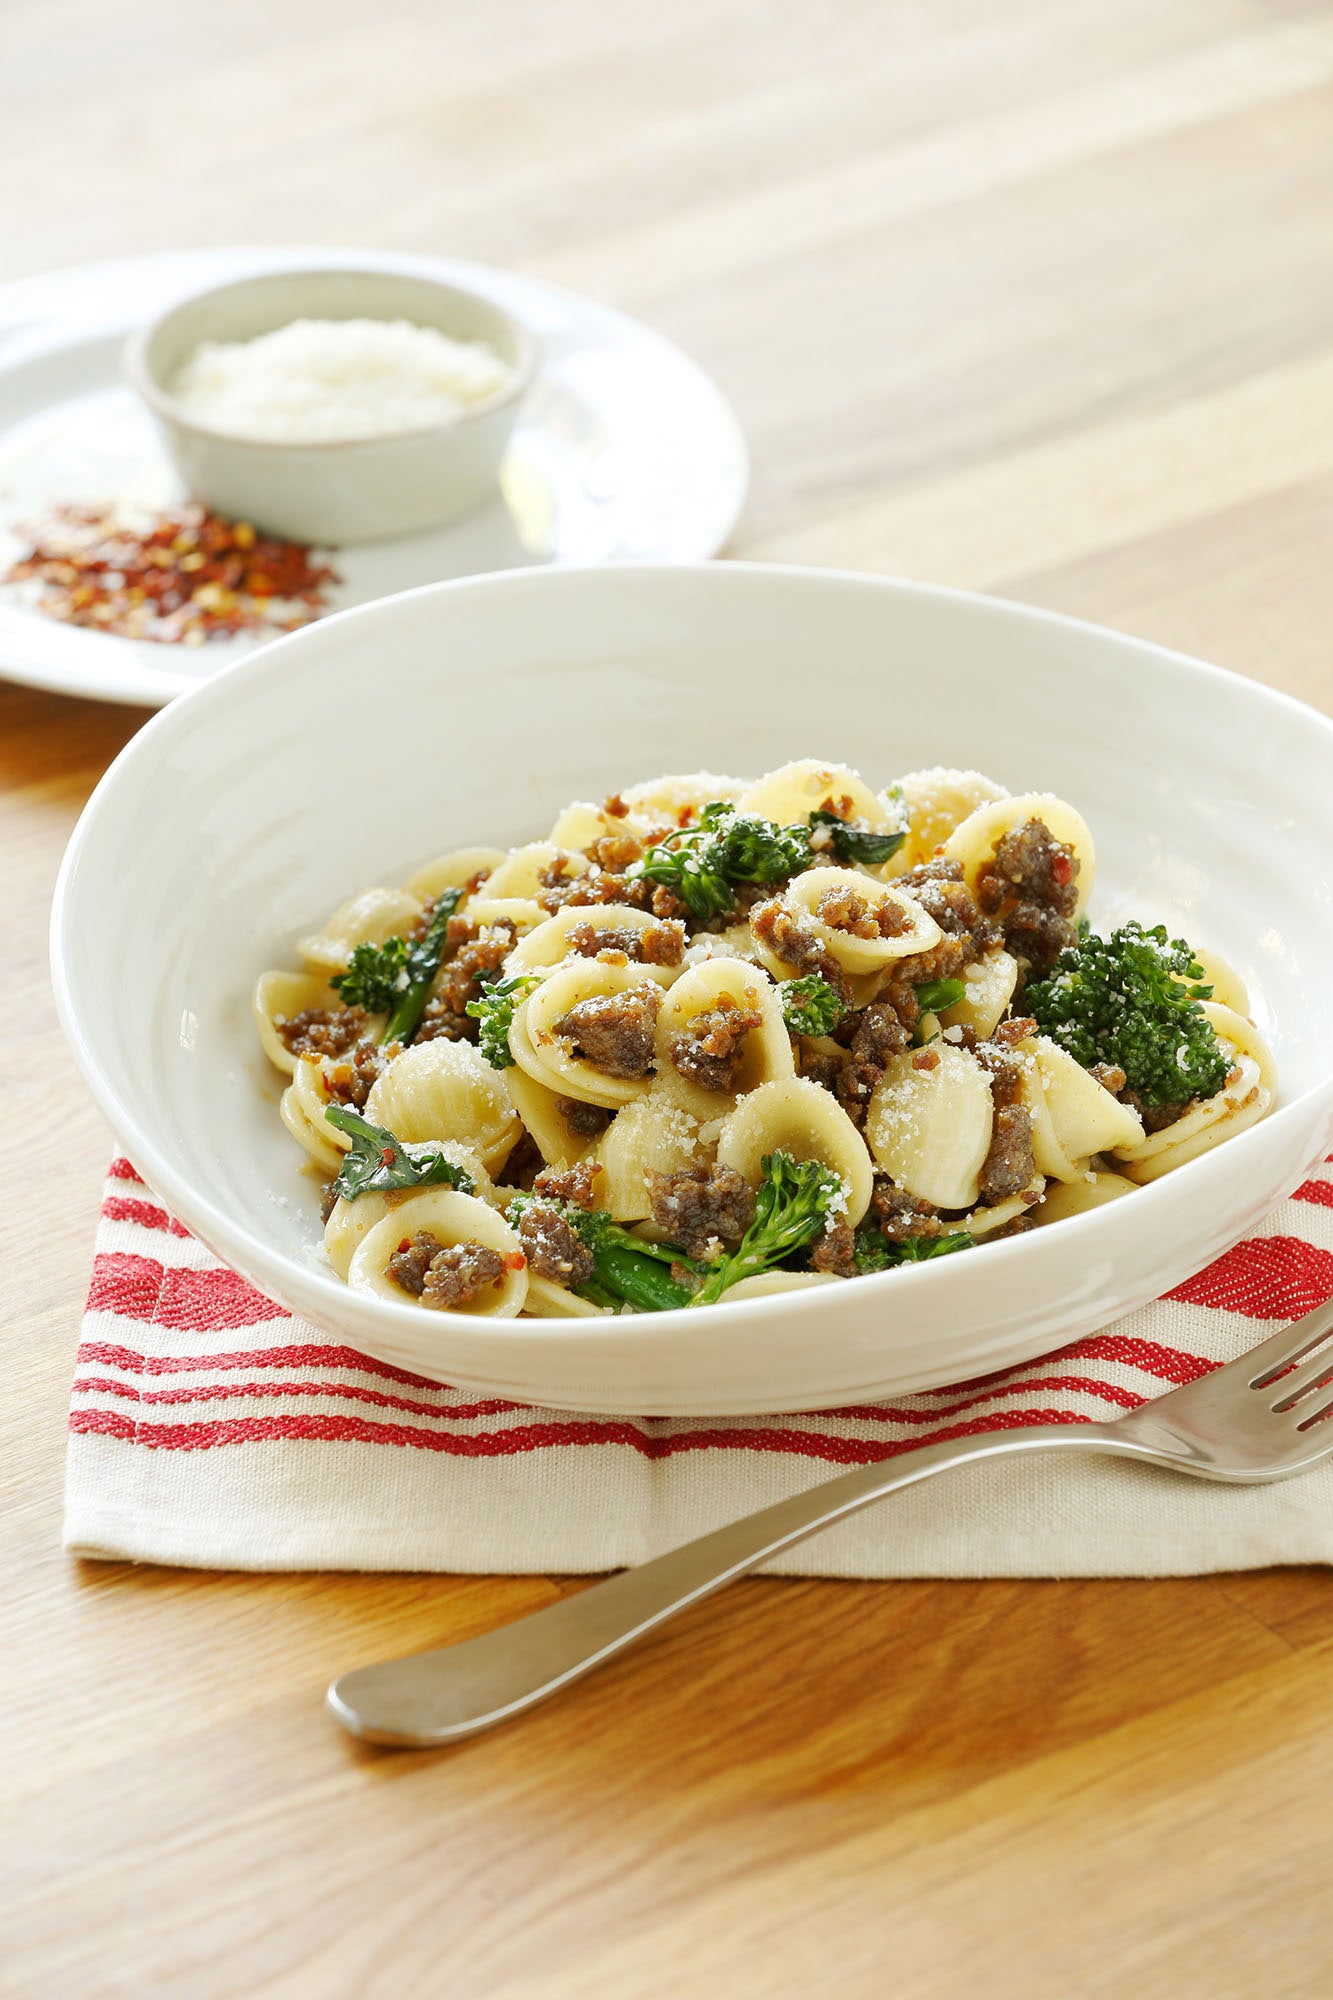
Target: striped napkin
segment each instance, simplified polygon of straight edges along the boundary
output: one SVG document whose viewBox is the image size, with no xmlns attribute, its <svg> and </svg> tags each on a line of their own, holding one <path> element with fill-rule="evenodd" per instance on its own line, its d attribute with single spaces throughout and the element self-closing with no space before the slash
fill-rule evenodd
<svg viewBox="0 0 1333 2000">
<path fill-rule="evenodd" d="M 445 1388 L 362 1355 L 290 1315 L 218 1262 L 158 1202 L 125 1159 L 110 1168 L 72 1397 L 64 1543 L 77 1555 L 224 1568 L 579 1572 L 632 1564 L 857 1463 L 892 1457 L 933 1441 L 1010 1427 L 1111 1418 L 1232 1358 L 1333 1293 L 1333 1178 L 1306 1181 L 1254 1235 L 1158 1302 L 1033 1364 L 892 1403 L 795 1416 L 684 1420 L 570 1415 Z M 1149 1469 L 1063 1455 L 965 1469 L 915 1487 L 812 1538 L 771 1565 L 784 1573 L 848 1576 L 1150 1575 L 1333 1560 L 1333 1463 L 1301 1479 L 1261 1488 L 1213 1487 Z"/>
</svg>

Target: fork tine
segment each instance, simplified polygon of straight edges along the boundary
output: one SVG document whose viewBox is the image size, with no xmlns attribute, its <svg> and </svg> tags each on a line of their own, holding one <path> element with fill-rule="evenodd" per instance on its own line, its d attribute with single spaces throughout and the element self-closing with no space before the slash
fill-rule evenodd
<svg viewBox="0 0 1333 2000">
<path fill-rule="evenodd" d="M 1324 1401 L 1321 1406 L 1315 1408 L 1312 1414 L 1303 1417 L 1296 1427 L 1297 1431 L 1303 1433 L 1311 1430 L 1333 1415 L 1333 1401 Z M 1329 1444 L 1333 1449 L 1333 1438 Z"/>
<path fill-rule="evenodd" d="M 1230 1366 L 1246 1371 L 1251 1389 L 1265 1388 L 1324 1341 L 1333 1331 L 1333 1297 L 1287 1326 Z"/>
</svg>

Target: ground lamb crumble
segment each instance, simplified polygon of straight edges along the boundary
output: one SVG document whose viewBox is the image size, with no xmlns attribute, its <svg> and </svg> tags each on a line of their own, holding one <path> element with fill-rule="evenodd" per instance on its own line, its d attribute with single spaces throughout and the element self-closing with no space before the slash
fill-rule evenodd
<svg viewBox="0 0 1333 2000">
<path fill-rule="evenodd" d="M 298 1056 L 342 1056 L 363 1037 L 370 1018 L 365 1009 L 359 1006 L 337 1009 L 304 1009 L 291 1018 L 279 1017 L 273 1022 L 278 1035 L 289 1053 Z"/>
<path fill-rule="evenodd" d="M 538 1173 L 533 1182 L 533 1192 L 556 1201 L 567 1201 L 590 1211 L 597 1207 L 597 1182 L 604 1171 L 600 1162 L 586 1159 L 566 1168 L 549 1167 Z"/>
<path fill-rule="evenodd" d="M 1071 847 L 1056 840 L 1043 820 L 1034 818 L 1000 838 L 991 859 L 978 877 L 977 900 L 982 912 L 1000 922 L 1006 945 L 1028 978 L 1046 977 L 1060 951 L 1076 942 L 1079 862 Z"/>
<path fill-rule="evenodd" d="M 674 920 L 669 922 L 656 922 L 643 927 L 599 927 L 589 923 L 576 925 L 568 932 L 566 942 L 573 953 L 583 957 L 600 958 L 609 953 L 618 955 L 621 959 L 667 967 L 681 964 L 685 949 L 686 933 L 684 922 Z"/>
<path fill-rule="evenodd" d="M 850 1001 L 851 989 L 844 972 L 808 921 L 798 917 L 778 898 L 762 902 L 751 912 L 750 923 L 753 936 L 797 975 L 817 974 L 825 979 L 845 1004 Z"/>
<path fill-rule="evenodd" d="M 886 897 L 874 901 L 859 891 L 853 879 L 845 885 L 823 891 L 817 905 L 817 915 L 830 928 L 864 940 L 901 937 L 912 929 L 913 917 L 895 899 Z"/>
<path fill-rule="evenodd" d="M 700 1012 L 670 1042 L 669 1055 L 673 1066 L 682 1077 L 713 1093 L 727 1093 L 737 1089 L 748 1034 L 764 1024 L 761 1010 L 745 1007 L 724 992 L 712 1008 Z"/>
<path fill-rule="evenodd" d="M 656 1022 L 661 1003 L 661 989 L 651 982 L 620 993 L 597 995 L 576 1003 L 553 1027 L 554 1034 L 571 1044 L 572 1053 L 607 1075 L 618 1079 L 635 1080 L 647 1075 L 654 1063 Z"/>
<path fill-rule="evenodd" d="M 488 1284 L 499 1289 L 509 1265 L 502 1252 L 473 1241 L 444 1246 L 430 1231 L 420 1230 L 412 1237 L 403 1241 L 387 1262 L 386 1273 L 402 1290 L 420 1299 L 423 1306 L 438 1310 L 453 1310 L 472 1302 Z"/>
<path fill-rule="evenodd" d="M 647 1177 L 652 1219 L 688 1256 L 702 1259 L 714 1254 L 723 1240 L 739 1240 L 755 1219 L 755 1195 L 739 1171 L 729 1166 L 715 1165 L 666 1174 L 650 1170 Z"/>
<path fill-rule="evenodd" d="M 565 1287 L 577 1288 L 591 1276 L 594 1268 L 593 1255 L 564 1216 L 548 1202 L 537 1200 L 524 1206 L 518 1225 L 518 1234 L 530 1268 L 537 1275 Z"/>
<path fill-rule="evenodd" d="M 481 1024 L 466 1013 L 467 1004 L 481 997 L 483 979 L 494 977 L 512 948 L 518 931 L 508 920 L 479 926 L 463 918 L 450 919 L 446 935 L 446 955 L 414 1038 L 417 1043 L 437 1038 L 476 1041 Z"/>
</svg>

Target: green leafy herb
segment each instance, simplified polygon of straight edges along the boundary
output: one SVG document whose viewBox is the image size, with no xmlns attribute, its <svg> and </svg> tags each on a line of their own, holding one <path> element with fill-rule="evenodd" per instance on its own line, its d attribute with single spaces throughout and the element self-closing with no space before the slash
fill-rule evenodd
<svg viewBox="0 0 1333 2000">
<path fill-rule="evenodd" d="M 958 1231 L 931 1236 L 919 1235 L 896 1242 L 889 1242 L 875 1229 L 860 1229 L 855 1234 L 855 1258 L 859 1273 L 867 1274 L 895 1267 L 908 1262 L 924 1261 L 973 1246 L 974 1240 L 968 1231 Z"/>
<path fill-rule="evenodd" d="M 466 1004 L 465 1013 L 482 1022 L 477 1043 L 481 1053 L 494 1069 L 503 1069 L 514 1065 L 508 1039 L 514 1013 L 529 990 L 540 983 L 539 975 L 514 975 L 497 981 L 482 981 L 481 997 Z"/>
<path fill-rule="evenodd" d="M 419 940 L 405 944 L 405 953 L 396 1001 L 381 1038 L 383 1042 L 409 1042 L 419 1023 L 446 949 L 448 925 L 464 896 L 463 888 L 446 889 L 436 900 L 429 924 Z"/>
<path fill-rule="evenodd" d="M 818 809 L 809 815 L 810 828 L 825 827 L 829 828 L 829 842 L 838 858 L 845 862 L 869 866 L 881 865 L 892 857 L 907 838 L 908 828 L 906 824 L 888 833 L 877 832 L 854 820 L 844 820 L 830 810 Z"/>
<path fill-rule="evenodd" d="M 812 1036 L 828 1036 L 847 1012 L 846 1005 L 828 981 L 819 974 L 809 974 L 796 979 L 780 982 L 779 991 L 785 1024 L 791 1033 Z"/>
<path fill-rule="evenodd" d="M 964 997 L 966 991 L 965 982 L 956 978 L 947 978 L 921 984 L 914 989 L 921 1013 L 941 1013 Z"/>
<path fill-rule="evenodd" d="M 338 1195 L 349 1202 L 368 1192 L 385 1193 L 393 1190 L 443 1184 L 468 1194 L 475 1193 L 475 1182 L 465 1170 L 428 1145 L 409 1148 L 389 1131 L 370 1123 L 350 1108 L 330 1104 L 324 1117 L 353 1141 L 333 1184 Z"/>
<path fill-rule="evenodd" d="M 355 945 L 346 971 L 333 976 L 329 983 L 339 993 L 346 1006 L 363 1006 L 369 1013 L 388 1013 L 396 1003 L 408 953 L 407 941 L 401 936 L 392 936 L 381 945 L 365 942 Z"/>
<path fill-rule="evenodd" d="M 1200 1002 L 1213 994 L 1188 942 L 1170 939 L 1162 924 L 1147 930 L 1131 921 L 1105 939 L 1089 934 L 1059 954 L 1049 977 L 1026 987 L 1022 1005 L 1043 1031 L 1087 1069 L 1099 1061 L 1121 1067 L 1129 1085 L 1147 1105 L 1173 1104 L 1215 1095 L 1225 1082 L 1228 1065 Z"/>
<path fill-rule="evenodd" d="M 727 802 L 714 801 L 705 806 L 696 825 L 671 832 L 627 868 L 627 877 L 657 882 L 673 891 L 698 920 L 724 914 L 732 908 L 736 884 L 774 884 L 802 871 L 811 861 L 807 828 L 798 826 L 783 826 L 754 814 L 743 814 Z"/>
<path fill-rule="evenodd" d="M 825 1231 L 843 1192 L 839 1176 L 815 1160 L 798 1161 L 779 1151 L 762 1159 L 763 1178 L 757 1192 L 755 1220 L 735 1249 L 724 1254 L 716 1263 L 705 1267 L 704 1281 L 689 1303 L 694 1306 L 712 1303 L 738 1281 L 774 1268 L 796 1252 L 811 1245 Z"/>
</svg>

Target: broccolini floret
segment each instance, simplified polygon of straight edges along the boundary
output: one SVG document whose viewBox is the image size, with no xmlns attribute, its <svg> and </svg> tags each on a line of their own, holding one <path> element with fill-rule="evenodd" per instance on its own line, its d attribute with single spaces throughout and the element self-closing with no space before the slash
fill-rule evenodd
<svg viewBox="0 0 1333 2000">
<path fill-rule="evenodd" d="M 698 920 L 724 914 L 733 906 L 736 884 L 760 885 L 782 881 L 810 865 L 809 828 L 802 826 L 783 826 L 757 815 L 740 813 L 733 804 L 716 800 L 705 806 L 696 825 L 672 831 L 627 868 L 626 876 L 663 885 L 676 894 Z"/>
<path fill-rule="evenodd" d="M 372 1013 L 385 1013 L 388 1017 L 380 1036 L 381 1043 L 409 1042 L 419 1023 L 447 946 L 448 925 L 464 895 L 461 888 L 446 889 L 435 901 L 426 931 L 414 941 L 394 935 L 379 945 L 360 943 L 353 950 L 347 969 L 329 980 L 346 1005 L 361 1005 Z"/>
<path fill-rule="evenodd" d="M 830 1035 L 847 1011 L 846 1004 L 825 978 L 816 973 L 779 983 L 779 992 L 784 1021 L 790 1033 L 818 1037 Z"/>
<path fill-rule="evenodd" d="M 478 1040 L 479 1051 L 494 1069 L 503 1069 L 514 1065 L 508 1039 L 514 1013 L 530 989 L 540 983 L 538 975 L 514 975 L 497 981 L 481 981 L 481 998 L 466 1003 L 465 1013 L 481 1022 Z"/>
<path fill-rule="evenodd" d="M 918 1235 L 895 1242 L 888 1241 L 875 1229 L 861 1229 L 856 1232 L 854 1253 L 858 1272 L 863 1275 L 879 1271 L 909 1262 L 924 1261 L 973 1246 L 974 1238 L 965 1230 L 939 1234 L 934 1236 Z"/>
<path fill-rule="evenodd" d="M 386 1025 L 381 1040 L 386 1043 L 394 1041 L 409 1042 L 419 1023 L 447 947 L 448 925 L 463 898 L 464 890 L 460 887 L 445 890 L 435 900 L 427 928 L 421 936 L 407 945 L 398 999 Z"/>
<path fill-rule="evenodd" d="M 1148 1106 L 1176 1104 L 1215 1095 L 1224 1084 L 1229 1066 L 1200 1003 L 1213 994 L 1188 942 L 1170 939 L 1163 924 L 1147 930 L 1132 920 L 1104 939 L 1090 933 L 1060 953 L 1048 977 L 1025 988 L 1022 1006 L 1043 1031 L 1087 1069 L 1100 1062 L 1121 1068 L 1132 1091 Z"/>
<path fill-rule="evenodd" d="M 707 1275 L 689 1303 L 694 1306 L 712 1303 L 739 1280 L 771 1270 L 799 1251 L 808 1248 L 825 1233 L 844 1197 L 840 1177 L 816 1160 L 797 1160 L 780 1151 L 762 1158 L 762 1179 L 756 1194 L 756 1218 L 734 1250 L 725 1253 L 716 1263 L 702 1267 Z"/>
<path fill-rule="evenodd" d="M 347 1007 L 360 1005 L 372 1014 L 388 1013 L 396 1003 L 409 948 L 403 936 L 392 936 L 381 945 L 365 942 L 355 945 L 347 969 L 332 976 L 329 982 Z"/>
</svg>

